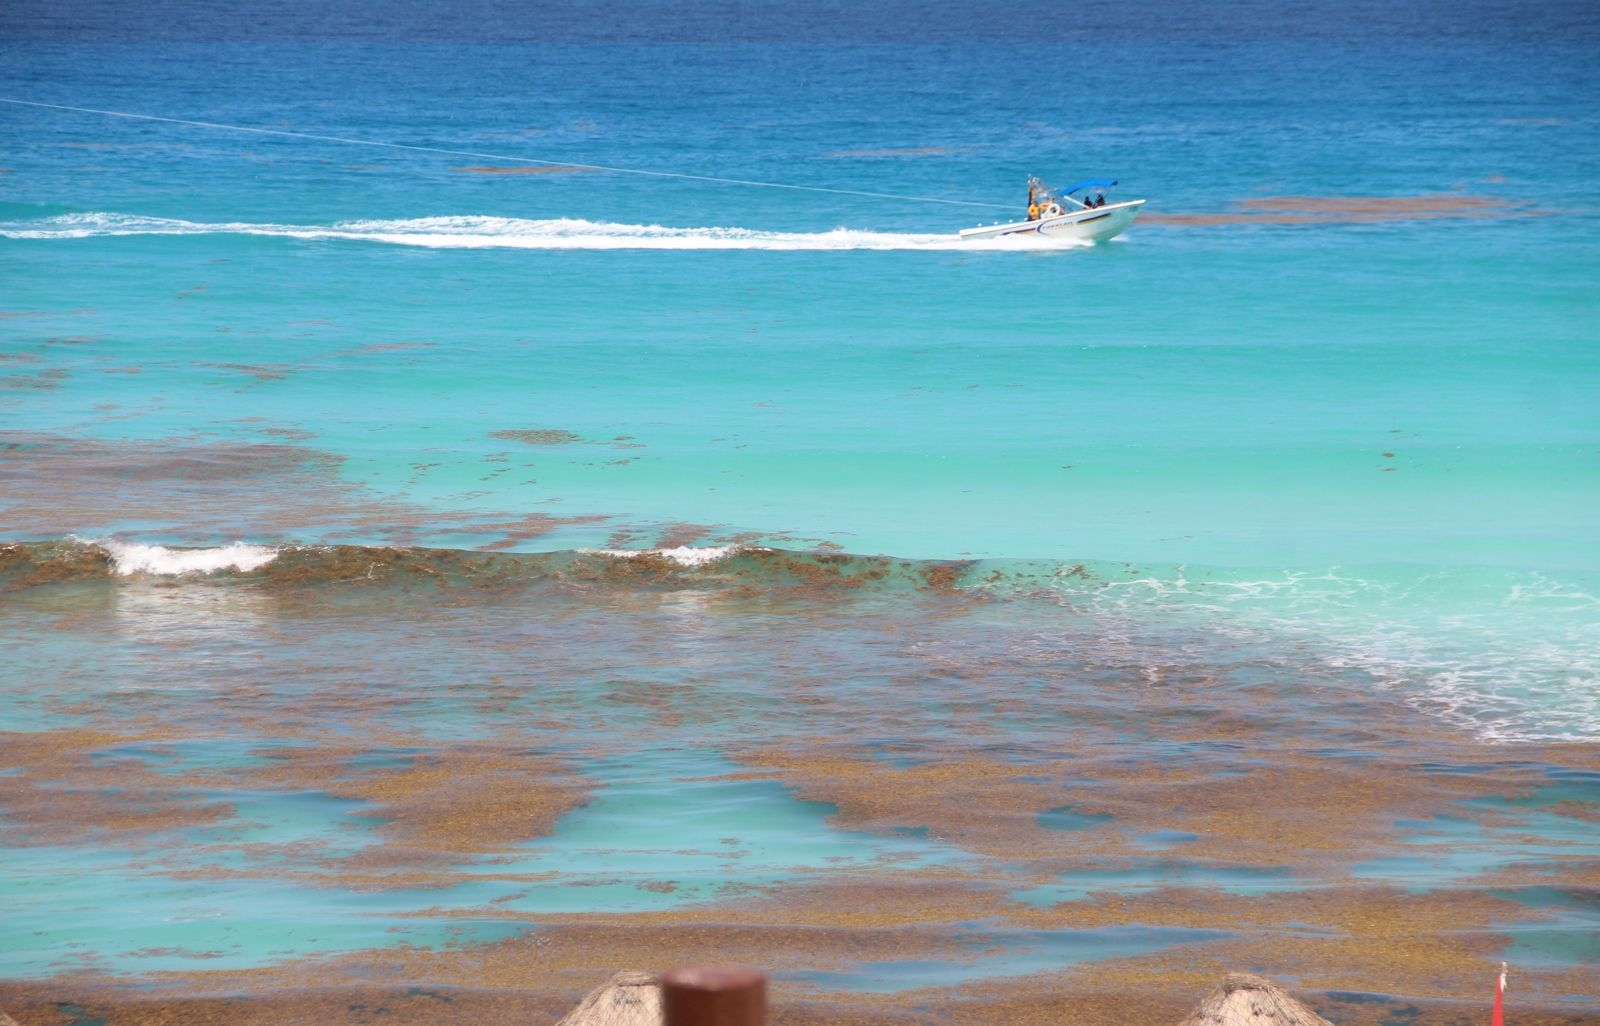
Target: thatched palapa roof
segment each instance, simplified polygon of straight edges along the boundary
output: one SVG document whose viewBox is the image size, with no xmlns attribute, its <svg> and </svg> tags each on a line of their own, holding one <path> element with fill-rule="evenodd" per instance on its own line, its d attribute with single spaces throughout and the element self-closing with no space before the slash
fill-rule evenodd
<svg viewBox="0 0 1600 1026">
<path fill-rule="evenodd" d="M 624 970 L 613 975 L 606 983 L 592 991 L 575 1008 L 559 1021 L 555 1026 L 662 1026 L 663 1017 L 660 987 L 657 976 L 647 972 Z"/>
<path fill-rule="evenodd" d="M 1283 990 L 1264 978 L 1242 973 L 1230 973 L 1221 985 L 1205 998 L 1182 1022 L 1179 1026 L 1333 1026 L 1329 1022 L 1296 1000 Z"/>
</svg>

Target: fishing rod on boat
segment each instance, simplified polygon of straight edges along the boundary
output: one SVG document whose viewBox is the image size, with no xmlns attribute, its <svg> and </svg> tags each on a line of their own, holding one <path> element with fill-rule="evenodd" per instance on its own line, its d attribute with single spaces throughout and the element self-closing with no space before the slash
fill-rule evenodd
<svg viewBox="0 0 1600 1026">
<path fill-rule="evenodd" d="M 1010 209 L 1007 204 L 916 195 L 894 194 L 641 169 L 557 161 L 526 157 L 313 133 L 82 107 L 5 97 L 0 97 L 0 102 L 20 106 L 261 135 L 476 158 L 552 167 L 694 181 L 921 203 L 1000 209 Z"/>
</svg>

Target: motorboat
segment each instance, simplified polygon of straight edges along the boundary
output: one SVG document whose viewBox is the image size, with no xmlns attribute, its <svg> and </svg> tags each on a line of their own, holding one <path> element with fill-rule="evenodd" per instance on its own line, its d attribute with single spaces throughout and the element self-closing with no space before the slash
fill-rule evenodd
<svg viewBox="0 0 1600 1026">
<path fill-rule="evenodd" d="M 962 240 L 981 240 L 1017 235 L 1033 235 L 1090 242 L 1099 242 L 1116 236 L 1131 224 L 1146 201 L 1142 199 L 1113 203 L 1106 203 L 1104 192 L 1117 184 L 1113 179 L 1087 179 L 1063 190 L 1054 190 L 1035 177 L 1029 177 L 1027 220 L 965 229 L 958 232 Z"/>
</svg>

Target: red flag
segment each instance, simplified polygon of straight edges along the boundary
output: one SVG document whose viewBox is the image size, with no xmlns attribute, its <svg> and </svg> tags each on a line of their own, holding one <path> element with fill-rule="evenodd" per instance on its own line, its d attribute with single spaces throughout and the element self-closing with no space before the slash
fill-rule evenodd
<svg viewBox="0 0 1600 1026">
<path fill-rule="evenodd" d="M 1506 969 L 1503 963 L 1494 1001 L 1491 1026 L 1504 1026 L 1503 1005 L 1503 997 L 1506 981 Z"/>
</svg>

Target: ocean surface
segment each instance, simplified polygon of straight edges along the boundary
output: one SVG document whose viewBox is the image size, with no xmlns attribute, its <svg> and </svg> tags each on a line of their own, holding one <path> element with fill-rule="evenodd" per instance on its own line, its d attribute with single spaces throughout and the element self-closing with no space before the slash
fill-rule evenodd
<svg viewBox="0 0 1600 1026">
<path fill-rule="evenodd" d="M 730 960 L 770 969 L 778 1000 L 827 1022 L 868 1011 L 910 1022 L 1029 1021 L 1067 994 L 1111 993 L 1099 1022 L 1196 1000 L 1221 969 L 1258 970 L 1299 988 L 1340 1024 L 1476 1017 L 1503 959 L 1533 1013 L 1600 1022 L 1600 92 L 1600 9 L 1589 3 L 1150 3 L 1134 8 L 931 2 L 234 3 L 9 2 L 0 11 L 0 843 L 0 1007 L 118 1016 L 140 1001 L 412 985 L 560 1010 L 615 969 Z M 1027 179 L 1117 178 L 1112 199 L 1148 199 L 1135 226 L 1109 243 L 960 243 L 958 229 L 1021 217 Z"/>
</svg>

